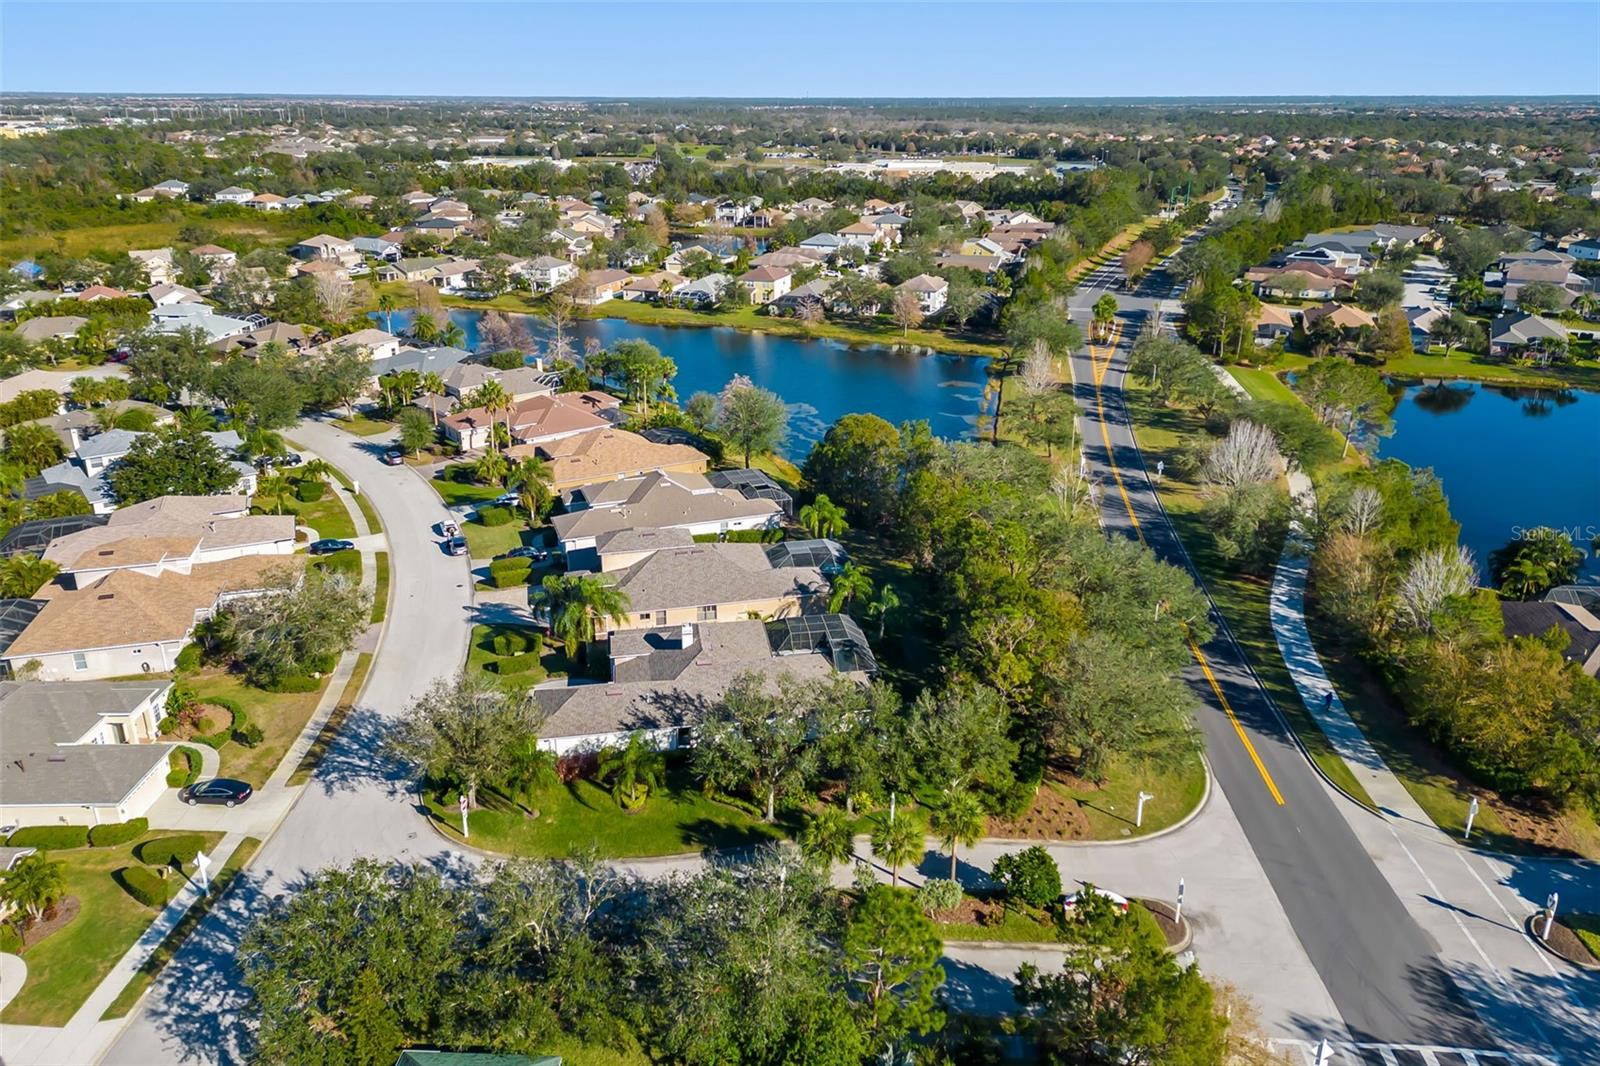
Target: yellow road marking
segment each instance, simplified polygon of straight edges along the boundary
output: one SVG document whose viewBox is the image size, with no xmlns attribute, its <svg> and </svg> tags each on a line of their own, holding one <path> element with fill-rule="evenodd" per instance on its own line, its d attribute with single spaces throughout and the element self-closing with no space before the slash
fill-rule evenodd
<svg viewBox="0 0 1600 1066">
<path fill-rule="evenodd" d="M 1121 322 L 1113 326 L 1108 345 L 1102 347 L 1103 364 L 1093 345 L 1089 346 L 1100 425 L 1108 464 L 1138 538 L 1143 545 L 1146 541 L 1115 458 L 1105 413 L 1102 385 L 1120 338 Z M 1224 693 L 1205 655 L 1193 640 L 1187 640 L 1190 649 L 1234 729 L 1239 739 L 1277 805 L 1286 805 L 1283 797 Z"/>
</svg>

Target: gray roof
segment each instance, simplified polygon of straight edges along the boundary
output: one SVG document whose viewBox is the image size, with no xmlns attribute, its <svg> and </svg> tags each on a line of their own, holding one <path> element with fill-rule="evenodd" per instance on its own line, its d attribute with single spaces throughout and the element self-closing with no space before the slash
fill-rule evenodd
<svg viewBox="0 0 1600 1066">
<path fill-rule="evenodd" d="M 596 548 L 602 554 L 617 554 L 637 551 L 689 547 L 694 544 L 693 535 L 682 529 L 630 528 L 617 530 L 602 534 L 596 538 Z"/>
<path fill-rule="evenodd" d="M 405 348 L 395 355 L 372 361 L 372 374 L 379 376 L 405 370 L 415 370 L 421 373 L 442 372 L 470 358 L 472 353 L 453 347 L 437 346 L 426 348 Z"/>
<path fill-rule="evenodd" d="M 0 681 L 0 773 L 4 774 L 7 805 L 82 804 L 119 803 L 155 769 L 164 766 L 172 744 L 77 744 L 106 713 L 128 713 L 171 684 L 166 681 L 138 682 L 30 682 Z"/>
<path fill-rule="evenodd" d="M 1569 645 L 1563 652 L 1564 657 L 1570 661 L 1585 665 L 1600 647 L 1600 629 L 1589 628 L 1580 618 L 1579 614 L 1592 618 L 1583 608 L 1542 601 L 1529 602 L 1507 601 L 1500 604 L 1506 637 L 1528 637 L 1541 636 L 1552 628 L 1560 628 L 1569 638 Z"/>
<path fill-rule="evenodd" d="M 743 543 L 705 543 L 686 547 L 661 549 L 623 570 L 612 573 L 616 586 L 628 594 L 631 610 L 637 613 L 792 597 L 804 600 L 826 593 L 829 584 L 817 567 L 775 567 L 763 545 Z"/>
<path fill-rule="evenodd" d="M 85 497 L 91 504 L 109 500 L 111 493 L 104 471 L 91 475 L 71 461 L 65 461 L 44 469 L 36 477 L 28 478 L 24 484 L 24 498 L 35 499 L 61 491 L 76 491 Z"/>
<path fill-rule="evenodd" d="M 1563 327 L 1531 314 L 1504 315 L 1491 323 L 1490 338 L 1492 342 L 1515 344 L 1525 344 L 1535 340 L 1567 340 L 1568 334 Z"/>
<path fill-rule="evenodd" d="M 559 540 L 567 540 L 590 537 L 622 529 L 683 527 L 705 523 L 779 515 L 782 509 L 770 500 L 749 500 L 732 491 L 706 488 L 695 492 L 682 483 L 705 480 L 695 475 L 674 474 L 669 476 L 656 472 L 640 477 L 580 487 L 564 495 L 565 500 L 587 499 L 602 505 L 553 517 L 552 522 Z"/>
</svg>

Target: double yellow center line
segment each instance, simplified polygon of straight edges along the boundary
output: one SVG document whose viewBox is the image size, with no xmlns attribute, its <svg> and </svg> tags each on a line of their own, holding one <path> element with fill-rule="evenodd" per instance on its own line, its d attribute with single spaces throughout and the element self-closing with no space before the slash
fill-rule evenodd
<svg viewBox="0 0 1600 1066">
<path fill-rule="evenodd" d="M 1098 346 L 1091 344 L 1089 349 L 1098 416 L 1107 463 L 1139 541 L 1146 545 L 1145 536 L 1118 466 L 1110 437 L 1103 393 L 1103 383 L 1121 337 L 1122 323 L 1115 322 L 1105 344 Z M 1223 690 L 1206 656 L 1193 640 L 1186 638 L 1189 647 L 1247 753 L 1277 805 L 1284 806 L 1285 800 L 1238 718 Z"/>
</svg>

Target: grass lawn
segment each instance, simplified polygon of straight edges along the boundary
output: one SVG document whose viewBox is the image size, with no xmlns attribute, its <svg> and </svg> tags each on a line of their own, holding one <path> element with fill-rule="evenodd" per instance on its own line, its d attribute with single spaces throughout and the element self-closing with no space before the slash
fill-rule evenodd
<svg viewBox="0 0 1600 1066">
<path fill-rule="evenodd" d="M 774 454 L 752 455 L 752 468 L 765 472 L 786 489 L 793 491 L 803 483 L 804 479 L 799 466 L 784 457 Z M 736 460 L 743 458 L 730 453 L 728 458 Z"/>
<path fill-rule="evenodd" d="M 1570 913 L 1559 914 L 1560 921 L 1571 929 L 1596 958 L 1600 960 L 1600 914 Z"/>
<path fill-rule="evenodd" d="M 706 796 L 681 759 L 670 761 L 665 790 L 652 794 L 641 812 L 625 814 L 608 792 L 588 779 L 535 788 L 528 798 L 528 809 L 496 793 L 481 794 L 484 806 L 469 816 L 471 846 L 522 856 L 563 858 L 592 849 L 604 859 L 692 853 L 706 847 L 729 848 L 781 839 L 784 834 L 782 826 L 764 824 L 752 810 Z M 437 826 L 453 839 L 460 839 L 460 819 L 454 794 L 426 796 Z"/>
<path fill-rule="evenodd" d="M 26 984 L 0 1015 L 0 1021 L 12 1024 L 63 1026 L 120 958 L 128 951 L 159 911 L 135 900 L 112 878 L 113 871 L 140 864 L 133 850 L 145 840 L 174 835 L 171 831 L 157 831 L 122 846 L 51 851 L 51 858 L 65 863 L 66 893 L 78 899 L 81 910 L 71 922 L 24 953 L 28 969 Z M 206 839 L 205 850 L 213 849 L 223 833 L 199 833 Z"/>
<path fill-rule="evenodd" d="M 496 486 L 478 484 L 474 482 L 454 479 L 448 475 L 457 469 L 468 464 L 456 464 L 443 468 L 440 475 L 433 478 L 431 483 L 447 506 L 472 505 L 490 502 L 504 493 L 504 489 Z"/>
<path fill-rule="evenodd" d="M 382 622 L 386 616 L 390 582 L 390 573 L 389 554 L 384 551 L 374 552 L 376 580 L 371 620 L 374 624 Z"/>
<path fill-rule="evenodd" d="M 251 686 L 238 676 L 209 670 L 190 676 L 189 683 L 200 700 L 221 696 L 237 702 L 264 734 L 263 742 L 252 749 L 231 741 L 220 749 L 221 775 L 244 780 L 258 788 L 265 783 L 312 715 L 321 697 L 322 689 L 307 693 L 271 693 Z"/>
<path fill-rule="evenodd" d="M 292 474 L 290 487 L 281 498 L 259 494 L 254 499 L 256 509 L 264 513 L 282 513 L 295 515 L 299 523 L 309 526 L 316 531 L 318 538 L 353 539 L 356 535 L 355 524 L 342 499 L 332 487 L 327 488 L 321 499 L 311 502 L 303 502 L 294 495 L 294 486 L 297 482 Z"/>
<path fill-rule="evenodd" d="M 1061 940 L 1057 924 L 1042 913 L 1019 907 L 1010 907 L 1002 913 L 998 922 L 987 924 L 953 921 L 934 921 L 935 928 L 942 941 L 1000 941 L 1020 943 L 1057 943 Z"/>
<path fill-rule="evenodd" d="M 1492 361 L 1483 356 L 1458 350 L 1446 357 L 1441 347 L 1430 354 L 1415 353 L 1387 361 L 1381 368 L 1383 373 L 1402 379 L 1460 379 L 1512 386 L 1600 389 L 1600 360 L 1579 359 L 1563 366 L 1541 368 L 1504 361 Z M 1288 354 L 1279 358 L 1272 366 L 1278 370 L 1293 369 L 1309 364 L 1310 360 L 1306 355 Z"/>
<path fill-rule="evenodd" d="M 291 787 L 302 785 L 307 782 L 336 737 L 358 698 L 371 667 L 373 654 L 364 652 L 359 654 L 350 677 L 344 687 L 338 702 L 286 783 Z"/>
<path fill-rule="evenodd" d="M 359 551 L 353 548 L 343 550 L 327 555 L 313 557 L 312 566 L 327 574 L 342 574 L 354 581 L 359 582 L 361 569 Z"/>
<path fill-rule="evenodd" d="M 1302 703 L 1279 650 L 1270 622 L 1270 577 L 1240 573 L 1216 551 L 1212 535 L 1201 520 L 1198 486 L 1169 473 L 1159 488 L 1162 502 L 1205 584 L 1270 695 L 1290 723 L 1320 769 L 1349 794 L 1368 806 L 1376 806 Z M 1158 408 L 1145 389 L 1129 385 L 1126 394 L 1138 441 L 1148 466 L 1164 458 L 1171 471 L 1183 437 L 1203 434 L 1199 417 L 1191 410 Z"/>
<path fill-rule="evenodd" d="M 355 499 L 358 508 L 366 520 L 369 531 L 375 533 L 382 532 L 383 525 L 375 509 L 364 495 L 356 494 Z M 341 470 L 334 468 L 334 477 L 348 490 L 353 489 L 353 481 Z"/>
<path fill-rule="evenodd" d="M 133 248 L 151 248 L 173 244 L 184 227 L 193 224 L 213 230 L 220 236 L 237 236 L 280 247 L 285 237 L 297 239 L 307 225 L 292 218 L 294 211 L 275 215 L 264 212 L 250 219 L 206 218 L 199 205 L 189 208 L 172 205 L 169 219 L 163 220 L 78 227 L 73 229 L 13 237 L 0 241 L 0 257 L 9 263 L 19 258 L 57 250 L 78 258 L 95 249 L 118 252 Z"/>
<path fill-rule="evenodd" d="M 495 677 L 501 677 L 492 667 L 504 657 L 494 653 L 492 642 L 496 636 L 505 633 L 518 633 L 531 640 L 543 641 L 543 634 L 538 630 L 526 627 L 486 625 L 480 624 L 473 627 L 469 646 L 467 670 L 483 670 Z M 562 646 L 558 644 L 545 644 L 540 667 L 520 674 L 507 675 L 503 680 L 505 684 L 521 689 L 545 680 L 567 676 L 571 673 L 582 674 L 576 664 L 569 661 Z"/>
<path fill-rule="evenodd" d="M 209 894 L 191 906 L 103 1014 L 101 1021 L 124 1017 L 134 1006 L 198 924 L 227 890 L 239 871 L 260 847 L 261 841 L 252 836 L 241 841 L 220 871 L 212 877 L 213 888 Z"/>
<path fill-rule="evenodd" d="M 487 526 L 473 518 L 461 523 L 460 527 L 468 545 L 468 556 L 473 559 L 491 559 L 523 544 L 533 543 L 534 539 L 525 522 L 517 520 L 497 526 Z"/>
<path fill-rule="evenodd" d="M 1100 787 L 1072 787 L 1051 781 L 1042 786 L 1054 789 L 1076 802 L 1089 823 L 1090 833 L 1087 839 L 1116 839 L 1153 833 L 1177 823 L 1195 809 L 1205 792 L 1205 769 L 1197 754 L 1169 765 L 1118 759 L 1109 768 L 1106 784 Z M 1151 795 L 1145 806 L 1142 826 L 1134 826 L 1138 796 L 1141 792 Z"/>
<path fill-rule="evenodd" d="M 371 436 L 380 435 L 394 429 L 394 423 L 385 420 L 375 419 L 363 414 L 357 413 L 351 417 L 333 419 L 331 423 L 343 431 L 362 436 Z"/>
</svg>

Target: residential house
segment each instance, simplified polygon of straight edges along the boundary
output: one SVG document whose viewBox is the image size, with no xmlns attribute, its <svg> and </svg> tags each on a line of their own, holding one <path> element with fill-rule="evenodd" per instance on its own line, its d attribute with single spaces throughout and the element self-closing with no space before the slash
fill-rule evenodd
<svg viewBox="0 0 1600 1066">
<path fill-rule="evenodd" d="M 792 273 L 786 269 L 774 267 L 755 267 L 736 279 L 749 295 L 750 303 L 757 306 L 763 305 L 783 296 L 790 291 L 792 283 Z"/>
<path fill-rule="evenodd" d="M 809 197 L 792 205 L 793 213 L 804 216 L 813 217 L 821 215 L 833 210 L 834 206 L 832 202 L 816 197 Z"/>
<path fill-rule="evenodd" d="M 615 269 L 603 269 L 583 273 L 575 280 L 572 292 L 574 300 L 581 305 L 596 306 L 617 297 L 632 276 L 626 271 Z"/>
<path fill-rule="evenodd" d="M 1411 333 L 1413 349 L 1419 352 L 1426 352 L 1433 343 L 1432 330 L 1439 321 L 1448 318 L 1449 310 L 1438 305 L 1432 304 L 1424 306 L 1407 307 L 1402 310 L 1408 321 Z"/>
<path fill-rule="evenodd" d="M 34 499 L 57 492 L 72 491 L 85 496 L 94 514 L 109 514 L 117 508 L 107 475 L 110 467 L 130 451 L 135 440 L 144 434 L 138 431 L 113 429 L 85 438 L 67 460 L 44 469 L 24 482 L 24 498 Z M 236 494 L 249 495 L 256 491 L 257 471 L 249 463 L 228 458 L 240 478 L 230 490 Z M 204 434 L 225 457 L 232 457 L 244 443 L 235 431 L 225 430 Z"/>
<path fill-rule="evenodd" d="M 79 302 L 91 303 L 107 299 L 121 299 L 128 298 L 129 294 L 118 289 L 101 284 L 94 284 L 80 291 L 76 295 Z"/>
<path fill-rule="evenodd" d="M 69 315 L 33 318 L 23 323 L 15 329 L 16 336 L 30 344 L 38 344 L 52 340 L 70 340 L 89 321 L 86 317 Z"/>
<path fill-rule="evenodd" d="M 349 268 L 360 263 L 360 254 L 352 241 L 325 234 L 319 234 L 297 243 L 289 249 L 289 254 L 295 258 L 305 261 L 316 261 L 333 262 Z"/>
<path fill-rule="evenodd" d="M 589 236 L 559 227 L 547 234 L 549 239 L 559 242 L 569 259 L 575 260 L 587 254 L 593 250 L 593 241 Z"/>
<path fill-rule="evenodd" d="M 272 212 L 280 211 L 285 208 L 286 198 L 270 192 L 263 192 L 257 194 L 248 201 L 248 206 L 258 210 Z"/>
<path fill-rule="evenodd" d="M 304 556 L 252 555 L 194 567 L 188 574 L 166 569 L 154 577 L 135 569 L 118 569 L 90 586 L 70 590 L 48 585 L 37 597 L 46 600 L 45 606 L 5 652 L 3 659 L 14 675 L 27 666 L 40 681 L 85 680 L 170 671 L 197 624 L 213 616 L 220 607 L 234 600 L 268 593 L 298 573 L 303 566 Z"/>
<path fill-rule="evenodd" d="M 1562 656 L 1591 677 L 1600 676 L 1600 619 L 1586 607 L 1575 604 L 1541 601 L 1524 602 L 1509 600 L 1500 603 L 1505 635 L 1509 638 L 1521 637 L 1540 638 L 1556 629 L 1568 639 Z"/>
<path fill-rule="evenodd" d="M 691 281 L 685 281 L 674 288 L 670 295 L 670 301 L 675 305 L 694 307 L 705 307 L 714 306 L 720 302 L 726 290 L 734 282 L 730 275 L 722 273 L 713 273 Z"/>
<path fill-rule="evenodd" d="M 145 294 L 157 308 L 178 304 L 204 304 L 205 300 L 197 291 L 184 286 L 167 282 L 155 283 Z"/>
<path fill-rule="evenodd" d="M 235 186 L 229 186 L 214 194 L 213 199 L 216 203 L 247 204 L 256 197 L 254 191 L 246 188 Z"/>
<path fill-rule="evenodd" d="M 963 240 L 959 250 L 961 255 L 972 256 L 998 257 L 1005 258 L 1007 254 L 1006 250 L 994 240 L 987 237 L 969 237 Z"/>
<path fill-rule="evenodd" d="M 566 513 L 551 519 L 558 541 L 571 569 L 592 568 L 597 561 L 596 537 L 622 529 L 651 528 L 681 528 L 692 534 L 716 534 L 740 530 L 776 528 L 783 518 L 779 505 L 767 499 L 748 499 L 734 491 L 716 489 L 703 475 L 671 474 L 659 472 L 583 486 L 562 494 Z"/>
<path fill-rule="evenodd" d="M 1581 239 L 1568 245 L 1567 251 L 1576 260 L 1595 262 L 1600 261 L 1600 239 L 1592 238 Z"/>
<path fill-rule="evenodd" d="M 526 262 L 524 272 L 534 291 L 549 291 L 577 278 L 579 273 L 578 268 L 571 262 L 549 255 L 541 255 Z"/>
<path fill-rule="evenodd" d="M 189 183 L 176 179 L 168 179 L 157 184 L 151 188 L 159 195 L 167 198 L 176 198 L 188 196 L 190 188 Z"/>
<path fill-rule="evenodd" d="M 152 285 L 159 285 L 173 281 L 177 275 L 174 250 L 168 246 L 163 248 L 130 250 L 127 255 L 143 268 Z"/>
<path fill-rule="evenodd" d="M 798 315 L 802 309 L 814 304 L 826 307 L 828 294 L 838 279 L 830 277 L 818 277 L 806 283 L 793 288 L 787 293 L 770 302 L 768 306 L 768 314 Z"/>
<path fill-rule="evenodd" d="M 1522 313 L 1504 314 L 1492 322 L 1489 331 L 1489 353 L 1491 357 L 1504 358 L 1525 350 L 1565 345 L 1569 338 L 1567 330 L 1558 323 L 1535 315 Z"/>
<path fill-rule="evenodd" d="M 462 349 L 446 346 L 413 347 L 400 346 L 394 355 L 386 356 L 372 356 L 372 389 L 376 390 L 377 379 L 388 374 L 409 370 L 415 371 L 419 374 L 442 373 L 455 366 L 472 358 L 472 353 Z"/>
<path fill-rule="evenodd" d="M 815 253 L 827 258 L 833 256 L 847 243 L 842 236 L 832 233 L 819 233 L 806 238 L 797 245 L 798 249 Z"/>
<path fill-rule="evenodd" d="M 620 406 L 616 398 L 604 393 L 585 392 L 536 395 L 514 404 L 510 411 L 491 412 L 481 407 L 470 408 L 450 414 L 439 423 L 444 435 L 466 451 L 488 446 L 494 424 L 507 426 L 513 444 L 529 446 L 546 444 L 563 438 L 610 428 Z"/>
<path fill-rule="evenodd" d="M 1304 329 L 1309 332 L 1316 328 L 1317 324 L 1325 319 L 1330 325 L 1340 330 L 1347 331 L 1373 327 L 1375 323 L 1373 316 L 1364 310 L 1353 305 L 1329 302 L 1304 310 L 1301 314 L 1301 322 Z"/>
<path fill-rule="evenodd" d="M 1502 306 L 1508 308 L 1516 306 L 1525 287 L 1536 282 L 1554 287 L 1559 308 L 1570 307 L 1579 294 L 1591 291 L 1590 280 L 1572 271 L 1571 265 L 1574 261 L 1573 256 L 1561 255 L 1559 259 L 1537 260 L 1530 257 L 1522 257 L 1506 263 L 1500 278 Z"/>
<path fill-rule="evenodd" d="M 105 522 L 54 538 L 44 550 L 41 558 L 58 566 L 57 583 L 68 589 L 84 589 L 123 569 L 154 577 L 166 572 L 189 574 L 196 567 L 248 556 L 293 554 L 295 547 L 296 518 L 292 515 L 250 515 L 250 498 L 242 495 L 223 496 L 165 496 L 124 507 L 110 514 Z"/>
<path fill-rule="evenodd" d="M 1254 285 L 1259 295 L 1280 298 L 1306 298 L 1326 301 L 1351 294 L 1355 285 L 1344 269 L 1311 262 L 1300 262 L 1291 265 L 1251 267 L 1244 275 L 1245 282 Z"/>
<path fill-rule="evenodd" d="M 970 270 L 982 275 L 987 279 L 993 279 L 1003 268 L 1010 259 L 1004 252 L 993 255 L 943 254 L 936 257 L 933 264 L 938 268 L 948 270 L 959 269 Z"/>
<path fill-rule="evenodd" d="M 403 254 L 401 244 L 385 237 L 360 236 L 351 239 L 351 246 L 357 253 L 390 262 L 398 261 Z"/>
<path fill-rule="evenodd" d="M 400 338 L 381 329 L 368 327 L 330 340 L 323 344 L 306 350 L 306 354 L 319 354 L 324 350 L 344 347 L 363 352 L 372 360 L 386 360 L 398 355 L 401 347 Z"/>
<path fill-rule="evenodd" d="M 213 346 L 225 352 L 240 350 L 253 356 L 259 356 L 259 349 L 268 344 L 277 344 L 289 353 L 300 352 L 308 347 L 308 338 L 304 327 L 292 323 L 272 322 L 259 328 L 227 338 Z"/>
<path fill-rule="evenodd" d="M 458 399 L 463 398 L 491 381 L 499 381 L 500 372 L 495 368 L 483 363 L 466 362 L 452 367 L 440 375 L 447 395 Z"/>
<path fill-rule="evenodd" d="M 640 733 L 657 749 L 674 749 L 692 745 L 694 727 L 739 675 L 759 674 L 771 690 L 782 676 L 806 680 L 842 675 L 864 683 L 877 669 L 867 641 L 854 621 L 843 615 L 816 615 L 767 623 L 745 620 L 620 631 L 609 642 L 611 679 L 601 685 L 574 679 L 533 689 L 545 717 L 539 729 L 539 746 L 560 756 L 591 754 L 603 748 L 625 745 L 632 734 Z"/>
<path fill-rule="evenodd" d="M 376 276 L 380 282 L 390 282 L 401 281 L 411 283 L 429 280 L 438 267 L 452 261 L 447 255 L 436 257 L 402 258 L 377 269 Z"/>
<path fill-rule="evenodd" d="M 204 244 L 191 249 L 191 254 L 202 261 L 210 272 L 214 275 L 224 274 L 237 265 L 238 257 L 235 251 L 212 244 Z"/>
<path fill-rule="evenodd" d="M 630 301 L 660 301 L 665 294 L 669 295 L 675 287 L 682 284 L 685 280 L 682 276 L 663 270 L 640 275 L 634 275 L 623 287 L 620 293 L 622 299 Z"/>
<path fill-rule="evenodd" d="M 167 787 L 168 758 L 176 745 L 162 742 L 159 727 L 173 683 L 168 680 L 58 683 L 7 680 L 0 682 L 0 818 L 9 825 L 113 824 L 144 816 Z"/>
<path fill-rule="evenodd" d="M 1352 276 L 1365 270 L 1366 260 L 1362 252 L 1332 244 L 1322 244 L 1293 250 L 1284 256 L 1284 266 L 1291 270 L 1303 265 L 1320 267 L 1343 271 L 1346 276 Z"/>
<path fill-rule="evenodd" d="M 549 485 L 558 492 L 610 480 L 642 476 L 653 471 L 662 471 L 671 474 L 704 474 L 710 459 L 701 451 L 685 444 L 657 443 L 637 434 L 614 428 L 570 436 L 535 446 L 538 456 L 547 462 L 550 470 Z"/>
<path fill-rule="evenodd" d="M 858 248 L 864 251 L 880 241 L 881 235 L 878 228 L 868 221 L 858 221 L 840 229 L 837 234 L 843 244 Z"/>
<path fill-rule="evenodd" d="M 50 303 L 63 297 L 63 293 L 47 290 L 24 290 L 0 298 L 0 314 L 9 319 L 15 318 L 16 312 L 40 303 Z"/>
<path fill-rule="evenodd" d="M 1279 305 L 1262 302 L 1255 324 L 1253 335 L 1254 343 L 1258 346 L 1266 346 L 1288 337 L 1294 331 L 1294 316 L 1292 310 Z"/>
<path fill-rule="evenodd" d="M 797 248 L 786 248 L 773 250 L 754 257 L 750 260 L 750 267 L 769 266 L 794 271 L 815 268 L 821 265 L 823 258 L 822 254 L 813 250 L 801 250 Z"/>
<path fill-rule="evenodd" d="M 920 274 L 903 282 L 895 288 L 897 292 L 910 292 L 916 297 L 919 307 L 924 315 L 934 315 L 944 309 L 948 297 L 949 285 L 946 279 L 929 274 Z"/>
<path fill-rule="evenodd" d="M 198 329 L 204 334 L 208 344 L 255 329 L 264 323 L 262 316 L 256 315 L 244 319 L 218 314 L 214 308 L 202 303 L 176 303 L 153 308 L 150 313 L 151 327 L 155 332 L 174 334 L 186 329 Z"/>
<path fill-rule="evenodd" d="M 764 545 L 749 543 L 695 543 L 688 546 L 659 548 L 624 568 L 609 570 L 611 583 L 628 597 L 629 609 L 626 618 L 605 620 L 608 635 L 622 631 L 751 618 L 772 619 L 819 611 L 825 604 L 830 583 L 818 568 L 802 566 L 775 566 Z M 617 537 L 625 544 L 633 545 L 632 529 L 605 536 L 596 548 L 603 560 Z"/>
</svg>

